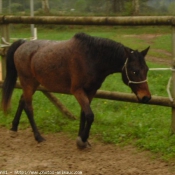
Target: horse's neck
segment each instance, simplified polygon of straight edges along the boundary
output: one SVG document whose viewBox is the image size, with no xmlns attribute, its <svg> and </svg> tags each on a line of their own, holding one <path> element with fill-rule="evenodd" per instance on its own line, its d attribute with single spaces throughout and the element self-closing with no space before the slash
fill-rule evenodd
<svg viewBox="0 0 175 175">
<path fill-rule="evenodd" d="M 114 73 L 118 73 L 122 72 L 122 69 L 125 63 L 127 58 L 125 57 L 127 56 L 123 55 L 121 56 L 117 56 L 113 58 L 110 58 L 112 59 L 108 61 L 107 59 L 105 65 L 106 67 L 106 71 L 110 74 Z"/>
</svg>

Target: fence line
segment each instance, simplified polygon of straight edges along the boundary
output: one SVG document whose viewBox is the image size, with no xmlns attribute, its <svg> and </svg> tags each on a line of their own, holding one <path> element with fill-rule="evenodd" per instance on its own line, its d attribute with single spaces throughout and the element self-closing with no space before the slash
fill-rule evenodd
<svg viewBox="0 0 175 175">
<path fill-rule="evenodd" d="M 41 17 L 37 16 L 33 17 L 25 16 L 4 16 L 0 15 L 0 26 L 2 26 L 2 35 L 8 43 L 9 41 L 9 24 L 11 23 L 22 24 L 45 24 L 78 25 L 123 25 L 134 26 L 138 25 L 142 26 L 147 25 L 163 25 L 172 26 L 172 66 L 171 70 L 175 70 L 175 16 L 153 16 L 131 17 L 69 17 L 47 16 Z M 174 98 L 175 100 L 175 71 L 172 71 L 172 101 L 167 97 L 157 97 L 157 100 L 153 95 L 153 99 L 149 102 L 153 104 L 165 106 L 168 106 L 172 108 L 172 132 L 175 133 L 175 103 Z M 105 91 L 105 93 L 101 92 L 103 91 L 98 91 L 96 95 L 96 97 L 114 100 L 120 100 L 124 101 L 137 102 L 137 101 L 136 97 L 132 94 L 121 93 Z M 6 67 L 5 66 L 4 59 L 2 59 L 2 68 Z M 3 78 L 4 76 L 4 68 L 3 70 Z"/>
<path fill-rule="evenodd" d="M 130 93 L 116 92 L 118 91 L 113 92 L 104 90 L 98 90 L 95 96 L 95 98 L 105 99 L 110 100 L 114 100 L 128 102 L 139 103 L 137 98 L 134 94 Z M 156 96 L 153 95 L 152 98 L 147 104 L 152 105 L 158 105 L 168 107 L 175 107 L 175 105 L 168 97 Z M 51 92 L 42 86 L 39 86 L 37 90 L 39 91 L 46 92 Z M 19 82 L 17 82 L 15 88 L 20 89 L 21 89 L 21 86 Z M 4 81 L 0 81 L 0 88 L 2 88 L 3 82 Z M 68 94 L 66 95 L 70 95 L 72 94 Z M 140 104 L 142 104 L 141 102 Z"/>
<path fill-rule="evenodd" d="M 0 15 L 0 24 L 7 24 L 11 23 L 22 24 L 54 24 L 73 25 L 175 25 L 175 16 L 148 16 L 130 17 L 132 16 L 126 17 L 74 17 L 66 16 L 68 17 L 62 16 L 63 17 L 57 16 L 36 16 L 32 17 L 28 16 L 6 16 Z"/>
</svg>

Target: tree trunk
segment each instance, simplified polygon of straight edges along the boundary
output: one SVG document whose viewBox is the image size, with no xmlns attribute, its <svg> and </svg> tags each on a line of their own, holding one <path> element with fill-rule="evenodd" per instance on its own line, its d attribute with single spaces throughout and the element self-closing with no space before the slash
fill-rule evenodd
<svg viewBox="0 0 175 175">
<path fill-rule="evenodd" d="M 106 14 L 107 15 L 111 14 L 110 13 L 111 7 L 111 1 L 110 0 L 106 0 L 105 2 Z"/>
<path fill-rule="evenodd" d="M 45 13 L 49 13 L 50 11 L 49 4 L 49 0 L 42 0 L 42 8 Z"/>
<path fill-rule="evenodd" d="M 113 13 L 120 12 L 122 12 L 123 8 L 123 6 L 124 2 L 121 0 L 113 0 L 111 1 L 112 11 Z"/>
<path fill-rule="evenodd" d="M 114 13 L 118 12 L 117 11 L 117 0 L 113 0 L 112 6 L 113 12 Z"/>
<path fill-rule="evenodd" d="M 0 0 L 0 14 L 2 14 L 2 0 Z"/>
<path fill-rule="evenodd" d="M 132 1 L 133 15 L 139 15 L 140 8 L 139 1 L 140 0 L 134 0 Z"/>
<path fill-rule="evenodd" d="M 9 6 L 8 9 L 8 13 L 11 14 L 11 0 L 7 1 L 9 2 L 8 5 Z"/>
</svg>

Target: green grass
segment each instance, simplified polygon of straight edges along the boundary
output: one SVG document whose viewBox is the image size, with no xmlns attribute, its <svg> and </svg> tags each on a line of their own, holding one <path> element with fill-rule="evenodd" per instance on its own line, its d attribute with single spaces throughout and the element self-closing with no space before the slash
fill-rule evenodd
<svg viewBox="0 0 175 175">
<path fill-rule="evenodd" d="M 175 136 L 171 134 L 171 108 L 151 105 L 138 104 L 100 99 L 94 99 L 91 106 L 95 116 L 95 120 L 92 127 L 90 139 L 92 137 L 104 142 L 122 145 L 125 144 L 133 144 L 139 148 L 153 152 L 155 156 L 158 156 L 166 160 L 170 160 L 175 158 Z M 122 27 L 101 27 L 99 28 L 95 26 L 90 27 L 72 26 L 44 26 L 45 28 L 38 26 L 38 39 L 51 39 L 58 40 L 67 39 L 73 36 L 77 32 L 85 32 L 95 36 L 99 36 L 113 39 L 123 43 L 128 46 L 140 50 L 145 49 L 148 45 L 147 41 L 137 38 L 125 38 L 124 35 L 146 34 L 144 33 L 155 34 L 160 33 L 162 35 L 152 40 L 151 48 L 156 49 L 162 49 L 168 52 L 171 51 L 170 28 L 164 27 L 128 27 L 123 29 Z M 77 134 L 79 125 L 79 120 L 72 121 L 63 116 L 49 101 L 41 92 L 36 92 L 33 98 L 33 103 L 36 122 L 42 133 L 63 132 L 67 132 L 75 138 Z M 148 77 L 149 81 L 150 90 L 153 95 L 167 96 L 166 87 L 168 80 L 171 75 L 171 71 L 149 71 Z M 102 85 L 101 89 L 105 90 L 127 92 L 132 92 L 129 88 L 123 84 L 120 74 L 115 74 L 108 77 Z M 6 117 L 0 110 L 0 125 L 10 128 L 12 120 L 16 110 L 21 92 L 21 90 L 15 90 L 12 99 L 12 107 L 10 112 Z M 80 108 L 73 96 L 61 94 L 55 94 L 78 119 Z M 25 33 L 29 28 L 25 28 L 19 32 L 19 28 L 15 26 L 11 29 L 12 37 L 26 38 L 30 35 Z M 25 114 L 23 114 L 20 123 L 20 129 L 30 127 L 29 123 Z M 166 66 L 148 62 L 149 67 L 166 67 Z M 156 54 L 156 52 L 150 50 L 149 54 Z"/>
</svg>

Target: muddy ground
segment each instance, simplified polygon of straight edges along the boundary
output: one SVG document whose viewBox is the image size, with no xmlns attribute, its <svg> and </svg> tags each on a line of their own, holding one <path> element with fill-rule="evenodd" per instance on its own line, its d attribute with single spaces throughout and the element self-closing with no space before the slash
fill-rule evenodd
<svg viewBox="0 0 175 175">
<path fill-rule="evenodd" d="M 13 132 L 5 128 L 0 128 L 0 169 L 6 171 L 10 174 L 22 174 L 20 173 L 32 174 L 32 172 L 51 174 L 55 174 L 74 173 L 86 175 L 171 175 L 175 174 L 175 169 L 174 164 L 167 163 L 160 160 L 153 159 L 153 155 L 149 152 L 143 151 L 142 152 L 131 146 L 121 147 L 109 144 L 104 144 L 97 141 L 91 138 L 92 148 L 84 150 L 80 150 L 76 148 L 75 140 L 71 138 L 63 133 L 44 135 L 47 140 L 43 143 L 38 144 L 33 138 L 33 134 L 30 129 L 24 130 L 14 134 Z"/>
<path fill-rule="evenodd" d="M 24 130 L 14 134 L 14 133 L 5 128 L 0 127 L 0 174 L 69 174 L 98 175 L 175 175 L 175 163 L 167 163 L 157 159 L 153 158 L 154 155 L 147 151 L 140 151 L 135 148 L 131 146 L 121 147 L 114 145 L 101 143 L 92 138 L 90 140 L 92 145 L 92 149 L 81 150 L 77 149 L 76 145 L 74 140 L 64 133 L 60 133 L 44 135 L 46 141 L 42 143 L 38 144 L 33 138 L 33 134 L 30 129 Z M 159 58 L 150 57 L 146 58 L 150 61 L 157 62 L 169 65 L 171 64 L 171 60 L 163 60 Z M 143 35 L 141 39 L 146 39 L 150 45 L 155 36 L 147 35 L 148 36 Z M 164 51 L 160 51 L 166 54 L 171 54 Z M 130 35 L 125 37 L 131 37 Z"/>
</svg>

